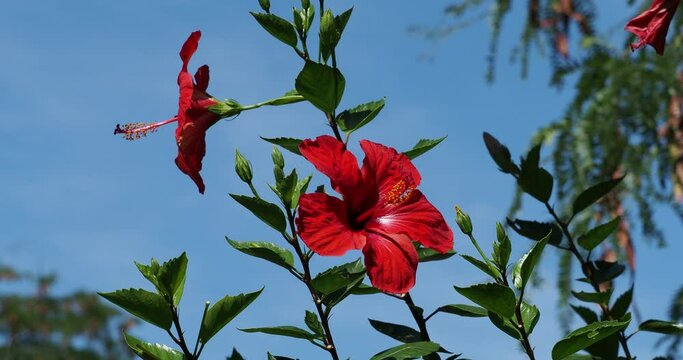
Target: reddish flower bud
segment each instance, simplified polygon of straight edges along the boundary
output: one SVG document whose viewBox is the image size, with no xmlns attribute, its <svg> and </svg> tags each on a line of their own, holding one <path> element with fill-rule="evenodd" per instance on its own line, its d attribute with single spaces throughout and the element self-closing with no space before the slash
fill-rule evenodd
<svg viewBox="0 0 683 360">
<path fill-rule="evenodd" d="M 637 49 L 647 44 L 653 47 L 660 56 L 664 51 L 667 32 L 672 19 L 681 0 L 654 0 L 650 8 L 628 22 L 625 29 L 638 37 L 638 41 L 631 45 L 632 50 Z"/>
</svg>

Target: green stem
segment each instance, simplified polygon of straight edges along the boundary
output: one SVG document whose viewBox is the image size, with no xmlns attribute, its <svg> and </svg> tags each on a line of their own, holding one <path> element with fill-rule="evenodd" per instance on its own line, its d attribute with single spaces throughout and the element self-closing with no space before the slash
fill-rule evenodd
<svg viewBox="0 0 683 360">
<path fill-rule="evenodd" d="M 498 274 L 499 272 L 497 269 L 490 261 L 478 244 L 472 233 L 468 233 L 470 234 L 467 234 L 472 243 L 475 247 L 478 252 L 487 265 L 492 271 L 494 274 Z"/>
</svg>

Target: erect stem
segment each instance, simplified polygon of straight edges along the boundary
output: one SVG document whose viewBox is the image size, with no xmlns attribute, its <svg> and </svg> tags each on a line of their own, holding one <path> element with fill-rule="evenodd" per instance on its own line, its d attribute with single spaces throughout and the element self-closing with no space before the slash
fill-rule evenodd
<svg viewBox="0 0 683 360">
<path fill-rule="evenodd" d="M 423 316 L 423 314 L 416 306 L 409 292 L 408 292 L 401 297 L 408 307 L 414 319 L 418 326 L 423 341 L 431 341 L 426 324 L 426 320 Z"/>
<path fill-rule="evenodd" d="M 557 224 L 561 229 L 568 241 L 568 249 L 577 259 L 581 265 L 582 272 L 590 282 L 591 285 L 596 292 L 601 292 L 591 265 L 588 260 L 583 258 L 577 248 L 568 227 L 568 222 L 562 221 L 551 205 L 546 200 L 545 204 L 546 208 Z M 627 339 L 623 330 L 618 333 L 618 338 L 625 355 L 627 359 L 633 359 L 627 344 Z M 608 304 L 599 304 L 604 316 L 608 320 L 617 320 L 611 314 Z"/>
<path fill-rule="evenodd" d="M 475 247 L 478 252 L 489 268 L 494 274 L 499 273 L 498 269 L 492 264 L 481 248 L 471 232 L 467 234 L 472 243 Z M 496 281 L 498 281 L 497 278 Z"/>
<path fill-rule="evenodd" d="M 535 356 L 529 339 L 529 335 L 526 331 L 521 311 L 521 307 L 523 302 L 524 292 L 524 288 L 522 288 L 519 295 L 519 299 L 516 304 L 515 309 L 515 318 L 517 322 L 516 327 L 522 337 L 521 342 L 524 349 L 530 360 L 535 360 Z M 504 285 L 510 288 L 509 282 L 508 282 L 504 267 L 503 266 L 501 277 Z"/>
<path fill-rule="evenodd" d="M 290 238 L 286 238 L 288 242 L 292 245 L 304 269 L 303 277 L 295 276 L 305 284 L 309 291 L 315 306 L 323 328 L 324 334 L 323 338 L 324 348 L 330 355 L 333 360 L 340 360 L 334 343 L 333 338 L 329 325 L 329 318 L 327 313 L 323 307 L 323 304 L 316 291 L 311 284 L 311 273 L 309 264 L 310 258 L 302 250 L 295 230 L 294 215 L 290 209 L 286 207 L 287 215 L 291 232 Z"/>
<path fill-rule="evenodd" d="M 178 314 L 177 307 L 173 306 L 169 306 L 172 314 L 172 320 L 176 331 L 178 336 L 177 338 L 172 334 L 170 330 L 166 330 L 176 344 L 180 347 L 183 352 L 185 358 L 189 360 L 195 360 L 198 358 L 190 351 L 184 338 L 184 335 L 180 323 Z"/>
</svg>

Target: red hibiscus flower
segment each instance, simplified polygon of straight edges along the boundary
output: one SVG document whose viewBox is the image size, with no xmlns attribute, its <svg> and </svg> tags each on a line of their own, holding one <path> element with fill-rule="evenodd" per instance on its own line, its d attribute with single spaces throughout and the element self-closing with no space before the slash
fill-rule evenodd
<svg viewBox="0 0 683 360">
<path fill-rule="evenodd" d="M 666 37 L 670 23 L 681 0 L 654 0 L 650 8 L 627 23 L 625 29 L 638 37 L 639 41 L 631 45 L 632 51 L 648 44 L 653 47 L 660 56 L 664 51 Z"/>
<path fill-rule="evenodd" d="M 352 249 L 362 249 L 368 275 L 373 285 L 382 291 L 398 294 L 406 293 L 414 286 L 418 260 L 413 241 L 443 253 L 453 249 L 453 233 L 439 212 L 417 188 L 421 179 L 420 174 L 408 158 L 391 148 L 365 140 L 359 142 L 366 156 L 360 169 L 354 155 L 340 142 L 329 136 L 321 136 L 313 140 L 304 140 L 299 147 L 302 155 L 331 180 L 331 186 L 344 197 L 340 199 L 321 193 L 313 193 L 302 195 L 299 201 L 299 212 L 296 221 L 299 235 L 309 248 L 318 254 L 339 256 Z"/>
<path fill-rule="evenodd" d="M 175 160 L 176 164 L 181 171 L 189 176 L 196 184 L 200 193 L 204 193 L 205 187 L 203 180 L 199 173 L 202 168 L 202 160 L 205 155 L 205 135 L 207 130 L 222 117 L 216 113 L 212 112 L 212 107 L 220 103 L 206 92 L 209 81 L 209 66 L 203 65 L 197 71 L 193 79 L 187 68 L 193 54 L 197 50 L 201 32 L 197 31 L 191 34 L 185 42 L 179 54 L 183 64 L 177 80 L 179 87 L 179 103 L 178 112 L 175 117 L 161 122 L 150 124 L 138 123 L 121 126 L 117 125 L 114 134 L 123 134 L 126 139 L 130 140 L 137 139 L 165 124 L 177 122 L 177 127 L 175 133 L 176 141 L 178 148 L 178 154 Z"/>
</svg>

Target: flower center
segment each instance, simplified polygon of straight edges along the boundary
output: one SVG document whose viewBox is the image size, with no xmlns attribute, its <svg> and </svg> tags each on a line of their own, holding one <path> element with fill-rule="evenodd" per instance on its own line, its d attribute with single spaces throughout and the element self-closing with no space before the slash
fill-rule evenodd
<svg viewBox="0 0 683 360">
<path fill-rule="evenodd" d="M 384 198 L 385 205 L 397 205 L 405 202 L 410 199 L 411 196 L 415 187 L 408 185 L 404 179 L 401 179 L 389 189 L 389 191 L 383 196 Z"/>
</svg>

